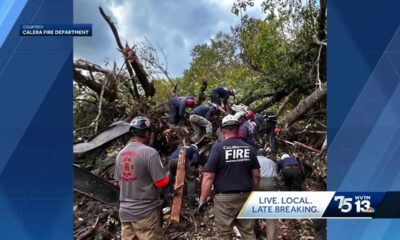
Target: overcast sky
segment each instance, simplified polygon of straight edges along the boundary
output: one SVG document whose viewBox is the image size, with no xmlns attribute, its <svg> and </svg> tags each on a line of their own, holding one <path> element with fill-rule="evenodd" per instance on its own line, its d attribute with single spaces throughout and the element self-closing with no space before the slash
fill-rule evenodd
<svg viewBox="0 0 400 240">
<path fill-rule="evenodd" d="M 98 11 L 98 6 L 101 5 L 108 15 L 112 15 L 113 20 L 119 32 L 122 43 L 142 42 L 147 38 L 154 46 L 161 45 L 168 59 L 168 69 L 172 76 L 181 76 L 184 70 L 188 68 L 191 60 L 190 53 L 194 45 L 205 43 L 219 31 L 230 32 L 230 27 L 239 23 L 239 18 L 230 12 L 234 0 L 74 0 L 74 23 L 91 23 L 93 27 L 93 37 L 76 37 L 74 41 L 74 59 L 82 58 L 103 66 L 106 59 L 120 63 L 122 59 L 118 51 L 112 32 Z M 263 0 L 256 0 L 256 6 L 249 11 L 249 15 L 261 17 L 260 4 Z"/>
</svg>

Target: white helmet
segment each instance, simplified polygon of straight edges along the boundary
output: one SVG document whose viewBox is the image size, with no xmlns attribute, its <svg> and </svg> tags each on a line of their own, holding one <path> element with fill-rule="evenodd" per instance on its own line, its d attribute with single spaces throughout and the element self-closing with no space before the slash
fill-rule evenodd
<svg viewBox="0 0 400 240">
<path fill-rule="evenodd" d="M 226 116 L 222 119 L 222 127 L 239 125 L 239 123 L 236 117 L 230 114 Z"/>
<path fill-rule="evenodd" d="M 246 116 L 246 112 L 240 111 L 238 112 L 236 112 L 234 116 L 237 120 L 237 121 L 241 118 Z"/>
<path fill-rule="evenodd" d="M 280 159 L 281 160 L 286 159 L 284 158 L 288 158 L 291 156 L 285 153 L 283 153 Z"/>
</svg>

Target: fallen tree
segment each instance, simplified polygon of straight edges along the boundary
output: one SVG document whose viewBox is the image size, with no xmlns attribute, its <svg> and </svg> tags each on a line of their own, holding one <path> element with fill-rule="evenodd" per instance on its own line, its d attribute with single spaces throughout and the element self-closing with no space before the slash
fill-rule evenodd
<svg viewBox="0 0 400 240">
<path fill-rule="evenodd" d="M 306 113 L 317 103 L 326 95 L 327 82 L 326 82 L 322 84 L 321 88 L 316 89 L 313 93 L 304 99 L 300 101 L 298 105 L 286 115 L 279 121 L 279 125 L 286 127 L 287 127 L 294 123 L 295 122 Z"/>
</svg>

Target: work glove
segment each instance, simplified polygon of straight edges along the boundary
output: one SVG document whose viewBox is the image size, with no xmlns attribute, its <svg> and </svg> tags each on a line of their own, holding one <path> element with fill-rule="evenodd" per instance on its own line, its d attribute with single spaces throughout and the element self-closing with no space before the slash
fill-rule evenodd
<svg viewBox="0 0 400 240">
<path fill-rule="evenodd" d="M 199 213 L 203 213 L 205 211 L 207 203 L 207 201 L 201 200 L 199 202 L 198 211 Z"/>
</svg>

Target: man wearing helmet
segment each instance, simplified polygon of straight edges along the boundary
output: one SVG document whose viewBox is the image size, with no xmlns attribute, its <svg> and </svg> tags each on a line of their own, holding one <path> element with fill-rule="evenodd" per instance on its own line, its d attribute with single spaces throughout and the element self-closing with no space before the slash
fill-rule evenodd
<svg viewBox="0 0 400 240">
<path fill-rule="evenodd" d="M 118 181 L 120 188 L 120 199 L 119 216 L 121 223 L 121 240 L 134 239 L 164 239 L 162 229 L 162 225 L 159 208 L 161 203 L 159 190 L 168 185 L 169 180 L 162 165 L 160 157 L 156 150 L 148 146 L 151 133 L 151 125 L 149 119 L 144 117 L 138 116 L 133 119 L 130 124 L 130 133 L 132 137 L 127 145 L 118 154 L 116 160 L 114 177 Z"/>
<path fill-rule="evenodd" d="M 189 206 L 197 206 L 198 204 L 196 197 L 195 186 L 196 170 L 198 166 L 198 157 L 199 159 L 198 148 L 196 144 L 190 144 L 192 145 L 182 147 L 187 150 L 186 151 L 185 166 L 186 172 L 185 176 L 186 180 L 187 192 L 188 192 L 187 197 L 187 201 Z M 179 146 L 169 157 L 169 167 L 171 175 L 171 183 L 175 184 L 174 183 L 177 170 L 177 166 L 179 158 L 179 154 L 181 149 Z"/>
<path fill-rule="evenodd" d="M 282 175 L 285 186 L 289 191 L 301 191 L 302 189 L 303 177 L 303 172 L 300 163 L 298 159 L 285 153 L 284 153 L 279 160 L 278 165 L 278 169 L 279 171 Z"/>
<path fill-rule="evenodd" d="M 234 116 L 238 119 L 239 125 L 240 123 L 239 137 L 243 139 L 243 141 L 244 141 L 252 146 L 256 149 L 257 149 L 256 135 L 255 131 L 255 127 L 250 122 L 246 120 L 246 112 L 237 112 Z"/>
<path fill-rule="evenodd" d="M 243 239 L 256 239 L 254 231 L 254 227 L 255 221 L 250 219 L 236 219 L 251 190 L 257 190 L 260 179 L 260 166 L 257 159 L 255 150 L 248 144 L 238 138 L 239 123 L 234 115 L 226 115 L 222 121 L 222 131 L 224 135 L 224 140 L 213 145 L 207 162 L 204 169 L 201 192 L 199 210 L 203 209 L 211 191 L 211 186 L 214 185 L 215 196 L 214 199 L 214 208 L 216 231 L 218 239 L 231 239 L 233 226 L 237 227 Z"/>
<path fill-rule="evenodd" d="M 171 125 L 172 124 L 177 124 L 183 120 L 185 112 L 185 109 L 187 106 L 193 108 L 197 105 L 195 101 L 192 97 L 188 96 L 178 97 L 180 96 L 171 96 L 168 102 L 170 120 Z"/>
<path fill-rule="evenodd" d="M 234 89 L 229 89 L 225 87 L 219 87 L 214 89 L 213 89 L 211 93 L 211 102 L 216 104 L 226 110 L 228 110 L 227 104 L 228 106 L 228 100 L 229 96 L 235 96 L 236 92 Z"/>
</svg>

